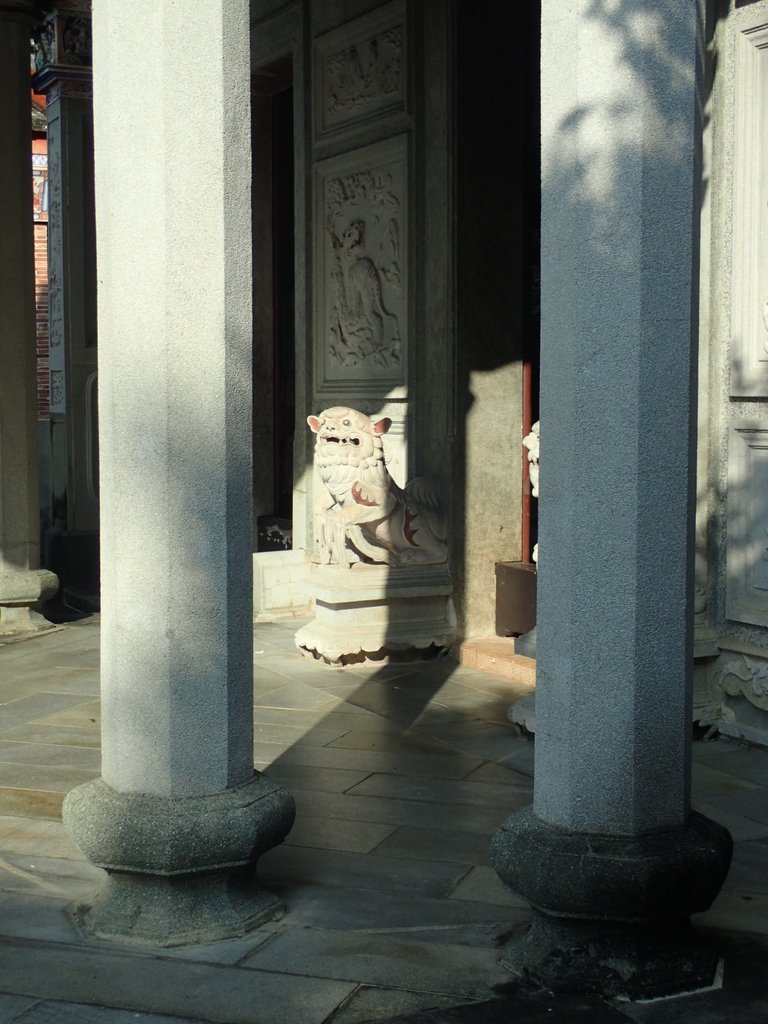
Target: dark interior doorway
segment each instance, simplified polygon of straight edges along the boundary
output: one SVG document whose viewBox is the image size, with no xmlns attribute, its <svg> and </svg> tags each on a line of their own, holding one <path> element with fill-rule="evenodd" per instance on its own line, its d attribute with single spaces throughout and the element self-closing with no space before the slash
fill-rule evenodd
<svg viewBox="0 0 768 1024">
<path fill-rule="evenodd" d="M 295 418 L 295 325 L 294 236 L 294 137 L 292 63 L 288 56 L 260 69 L 253 77 L 253 274 L 254 278 L 253 339 L 254 534 L 255 550 L 284 550 L 291 547 L 294 424 Z"/>
</svg>

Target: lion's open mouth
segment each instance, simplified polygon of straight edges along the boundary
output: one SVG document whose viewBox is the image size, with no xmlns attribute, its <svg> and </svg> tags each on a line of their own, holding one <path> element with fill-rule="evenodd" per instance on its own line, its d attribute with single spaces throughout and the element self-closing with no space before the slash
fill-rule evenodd
<svg viewBox="0 0 768 1024">
<path fill-rule="evenodd" d="M 358 446 L 361 444 L 360 438 L 356 437 L 351 438 L 347 437 L 342 438 L 337 436 L 327 436 L 322 439 L 324 443 L 348 444 L 352 444 Z"/>
</svg>

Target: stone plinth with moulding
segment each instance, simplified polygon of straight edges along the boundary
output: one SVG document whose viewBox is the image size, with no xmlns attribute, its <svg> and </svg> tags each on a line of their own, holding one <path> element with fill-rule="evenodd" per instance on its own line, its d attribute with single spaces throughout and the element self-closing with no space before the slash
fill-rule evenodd
<svg viewBox="0 0 768 1024">
<path fill-rule="evenodd" d="M 400 567 L 356 563 L 349 567 L 334 565 L 312 565 L 306 590 L 315 599 L 315 615 L 312 621 L 301 628 L 296 635 L 296 644 L 303 653 L 336 665 L 405 656 L 424 657 L 446 649 L 454 637 L 454 620 L 451 577 L 446 564 Z"/>
</svg>

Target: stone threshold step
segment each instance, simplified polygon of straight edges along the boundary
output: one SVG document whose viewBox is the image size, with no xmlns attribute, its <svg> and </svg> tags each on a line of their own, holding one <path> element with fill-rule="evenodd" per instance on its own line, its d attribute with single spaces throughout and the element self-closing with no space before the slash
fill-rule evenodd
<svg viewBox="0 0 768 1024">
<path fill-rule="evenodd" d="M 536 660 L 515 653 L 515 639 L 510 637 L 495 637 L 475 637 L 466 639 L 462 644 L 459 651 L 459 661 L 463 666 L 517 683 L 534 687 L 536 677 Z"/>
</svg>

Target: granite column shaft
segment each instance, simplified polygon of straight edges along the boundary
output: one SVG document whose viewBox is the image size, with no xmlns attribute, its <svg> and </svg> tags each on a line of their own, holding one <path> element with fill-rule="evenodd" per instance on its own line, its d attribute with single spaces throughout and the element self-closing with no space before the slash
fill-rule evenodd
<svg viewBox="0 0 768 1024">
<path fill-rule="evenodd" d="M 0 634 L 32 631 L 49 626 L 35 608 L 38 602 L 53 595 L 58 587 L 55 575 L 39 568 L 39 513 L 36 420 L 36 353 L 31 154 L 30 41 L 34 5 L 19 0 L 0 4 L 0 137 L 4 141 L 0 151 L 0 316 Z"/>
<path fill-rule="evenodd" d="M 186 5 L 139 0 L 128 17 L 104 5 L 93 10 L 93 52 L 99 336 L 100 495 L 102 570 L 102 779 L 68 795 L 64 819 L 86 855 L 108 870 L 107 886 L 82 914 L 86 928 L 100 935 L 163 944 L 204 940 L 238 933 L 275 913 L 279 903 L 257 883 L 253 865 L 260 854 L 283 839 L 293 820 L 292 798 L 253 770 L 251 474 L 251 190 L 249 14 L 247 0 L 212 0 L 190 14 Z"/>
<path fill-rule="evenodd" d="M 535 792 L 533 807 L 509 820 L 495 838 L 496 869 L 507 883 L 530 900 L 536 914 L 529 936 L 507 951 L 508 966 L 550 986 L 653 995 L 711 982 L 712 958 L 698 956 L 686 937 L 689 914 L 708 907 L 723 881 L 731 853 L 728 833 L 690 810 L 692 622 L 693 436 L 696 403 L 694 290 L 696 198 L 697 0 L 631 0 L 615 19 L 582 0 L 569 5 L 544 0 L 542 15 L 542 193 L 541 482 L 539 550 Z M 624 977 L 614 969 L 619 960 L 630 965 Z"/>
</svg>

